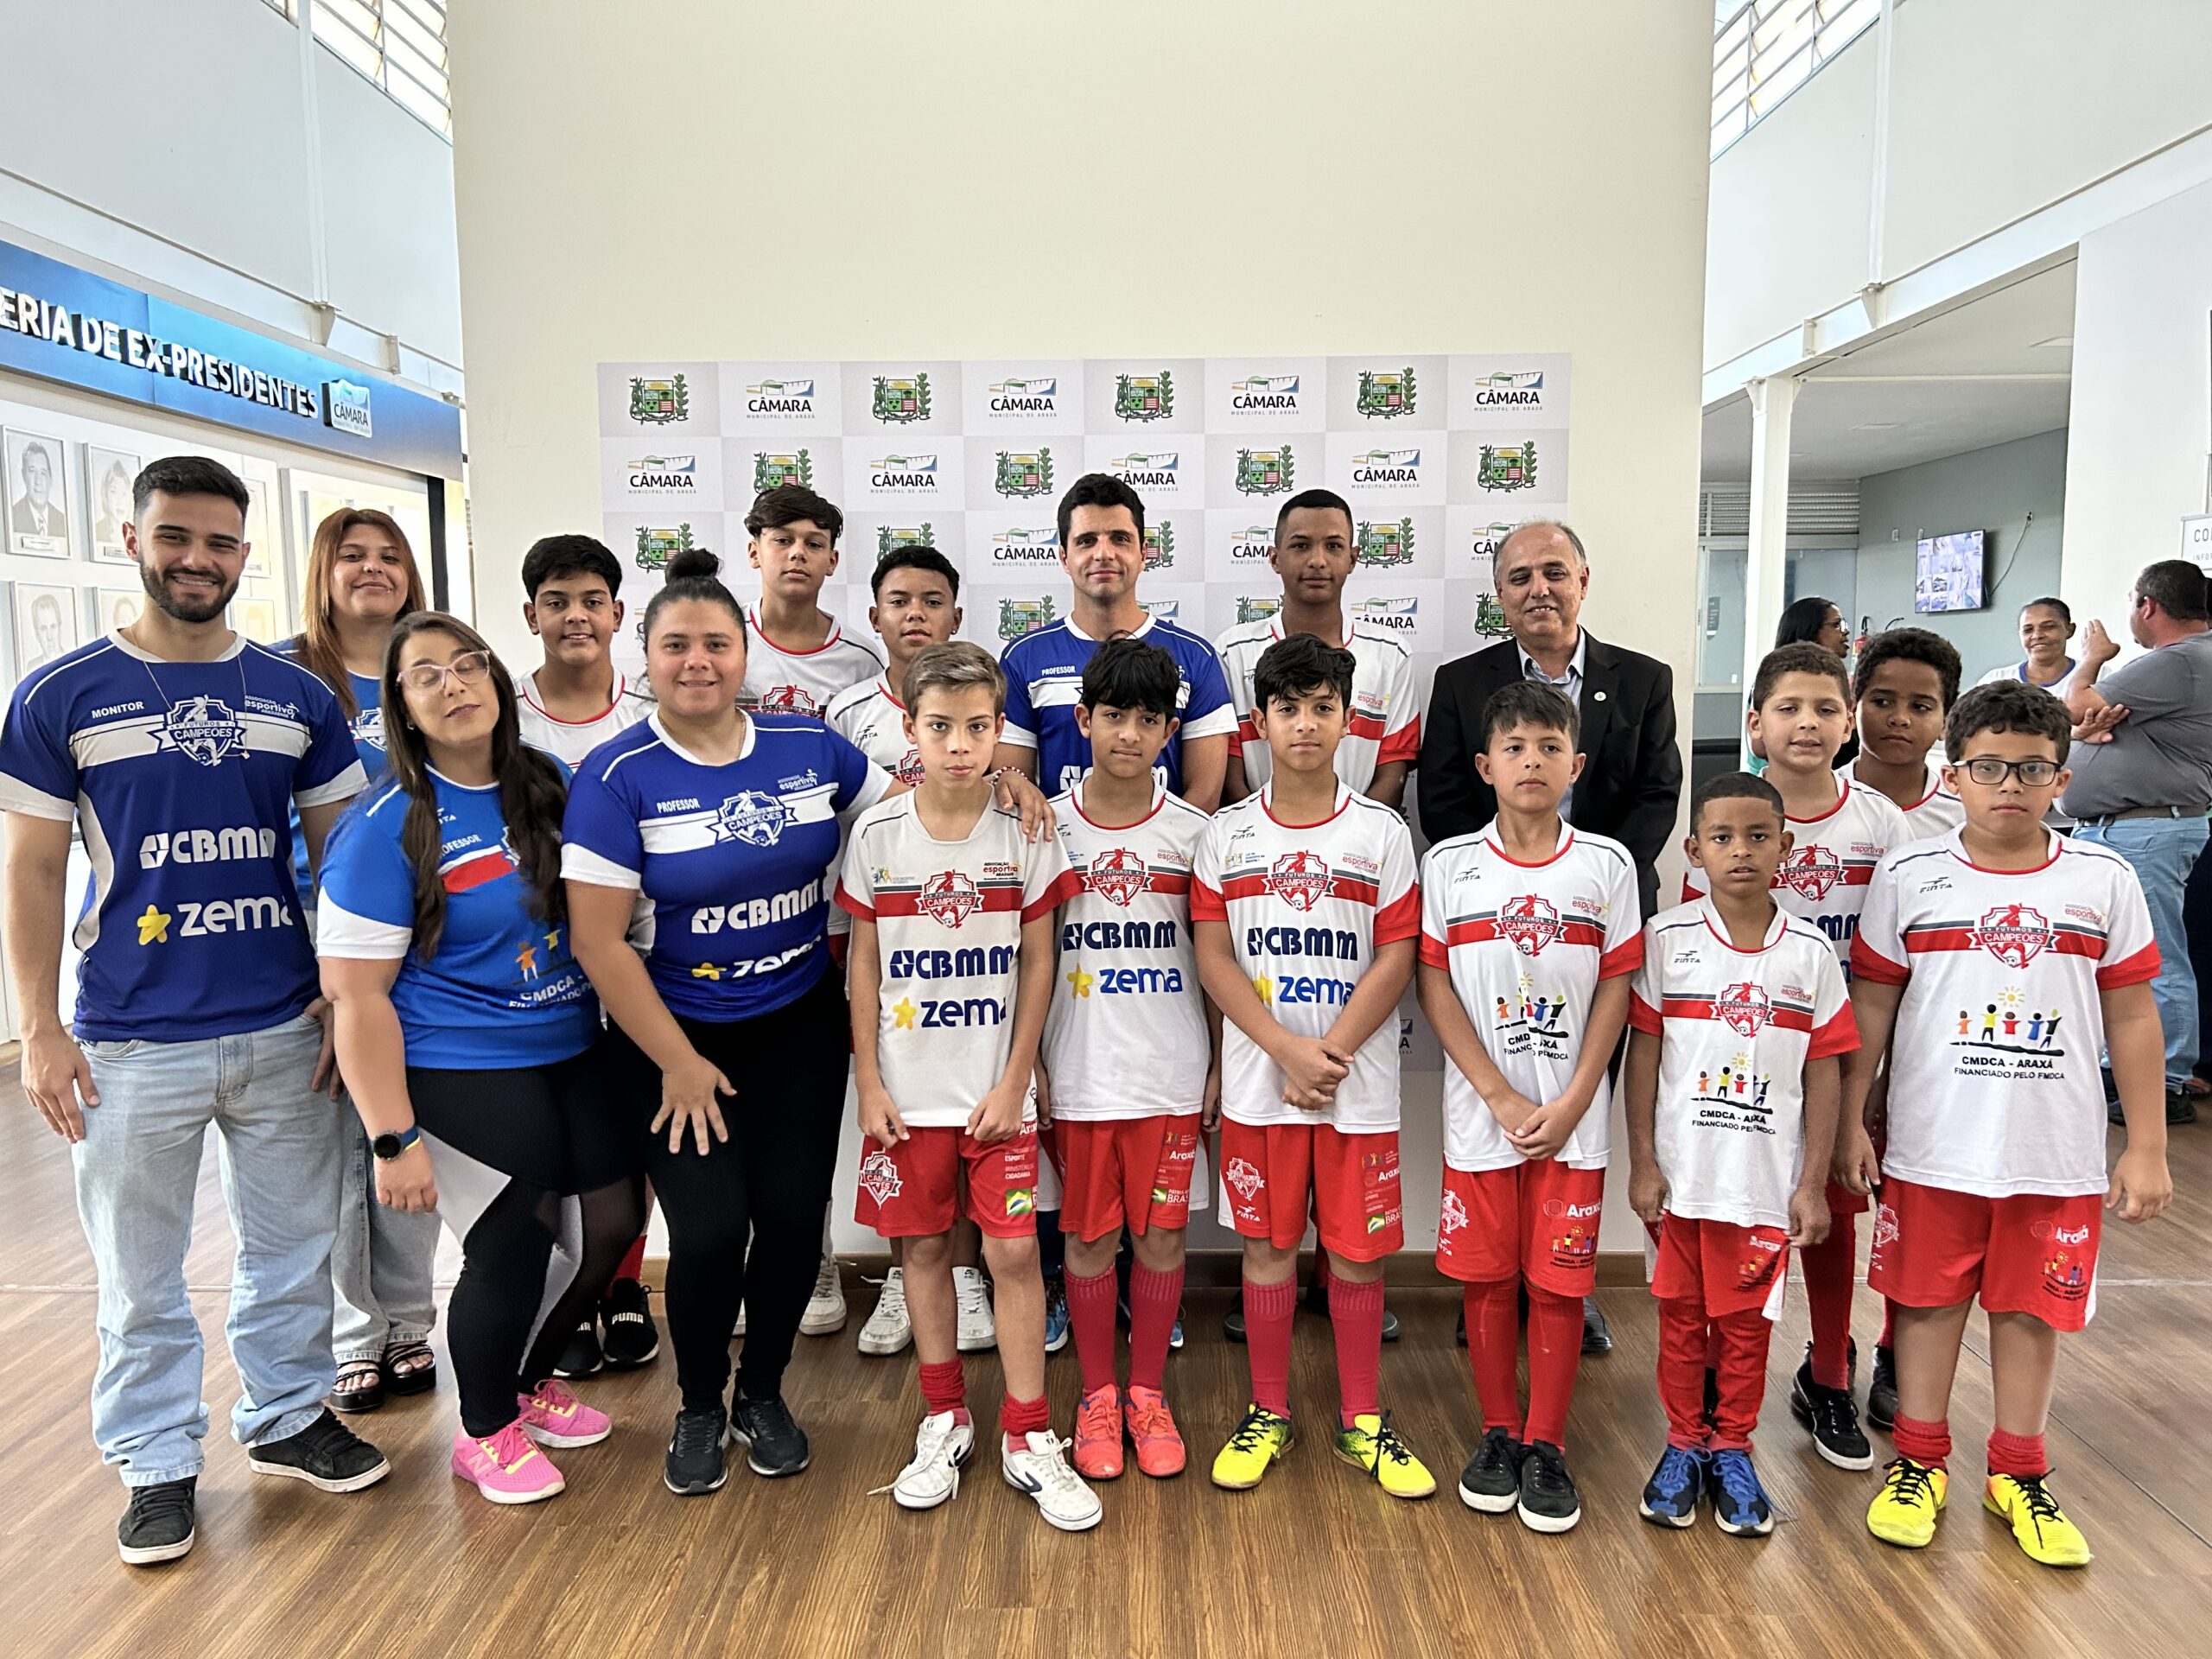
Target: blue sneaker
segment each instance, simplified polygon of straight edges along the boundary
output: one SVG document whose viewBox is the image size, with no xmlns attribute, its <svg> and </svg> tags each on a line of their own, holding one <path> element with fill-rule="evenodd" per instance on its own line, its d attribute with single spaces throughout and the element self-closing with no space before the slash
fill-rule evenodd
<svg viewBox="0 0 2212 1659">
<path fill-rule="evenodd" d="M 1067 1304 L 1064 1281 L 1058 1275 L 1045 1280 L 1046 1302 L 1045 1348 L 1046 1354 L 1058 1353 L 1068 1344 L 1071 1332 L 1071 1317 Z"/>
<path fill-rule="evenodd" d="M 1711 1454 L 1711 1473 L 1708 1484 L 1714 1507 L 1714 1520 L 1722 1530 L 1736 1536 L 1764 1536 L 1772 1531 L 1773 1516 L 1748 1450 L 1717 1450 Z"/>
<path fill-rule="evenodd" d="M 1669 1445 L 1650 1477 L 1640 1498 L 1639 1512 L 1643 1519 L 1657 1524 L 1683 1529 L 1694 1524 L 1699 1499 L 1709 1479 L 1711 1456 L 1701 1448 L 1685 1448 Z"/>
</svg>

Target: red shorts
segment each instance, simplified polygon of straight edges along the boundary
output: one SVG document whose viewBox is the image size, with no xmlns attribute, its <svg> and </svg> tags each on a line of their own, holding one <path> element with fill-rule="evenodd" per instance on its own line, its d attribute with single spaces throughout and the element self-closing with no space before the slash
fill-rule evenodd
<svg viewBox="0 0 2212 1659">
<path fill-rule="evenodd" d="M 1865 1213 L 1871 1206 L 1868 1195 L 1853 1193 L 1831 1179 L 1826 1183 L 1825 1196 L 1833 1217 Z"/>
<path fill-rule="evenodd" d="M 1311 1202 L 1322 1247 L 1347 1260 L 1364 1262 L 1381 1259 L 1403 1247 L 1403 1224 L 1397 1132 L 1342 1133 L 1328 1124 L 1281 1124 L 1258 1128 L 1224 1119 L 1220 1155 L 1234 1229 L 1242 1236 L 1268 1239 L 1279 1249 L 1294 1249 L 1304 1236 Z"/>
<path fill-rule="evenodd" d="M 1473 1173 L 1445 1166 L 1436 1264 L 1440 1273 L 1465 1282 L 1492 1282 L 1520 1277 L 1556 1295 L 1579 1299 L 1595 1291 L 1595 1259 L 1605 1172 L 1603 1168 L 1573 1168 L 1550 1158 Z"/>
<path fill-rule="evenodd" d="M 1052 1158 L 1062 1179 L 1061 1230 L 1068 1236 L 1090 1241 L 1117 1234 L 1124 1225 L 1139 1236 L 1154 1228 L 1181 1230 L 1188 1221 L 1191 1184 L 1200 1139 L 1198 1113 L 1100 1121 L 1058 1120 L 1053 1126 Z"/>
<path fill-rule="evenodd" d="M 968 1192 L 967 1215 L 986 1234 L 1004 1238 L 1034 1236 L 1039 1145 L 1034 1124 L 1027 1124 L 1019 1134 L 1002 1141 L 985 1144 L 954 1126 L 912 1128 L 909 1139 L 887 1150 L 864 1138 L 856 1202 L 856 1219 L 884 1237 L 930 1236 L 950 1231 L 958 1211 L 958 1183 L 964 1166 Z"/>
<path fill-rule="evenodd" d="M 1710 1219 L 1688 1218 L 1663 1214 L 1657 1232 L 1657 1257 L 1650 1287 L 1655 1296 L 1666 1300 L 1688 1300 L 1700 1303 L 1708 1319 L 1766 1308 L 1770 1317 L 1778 1313 L 1789 1255 L 1787 1230 L 1771 1226 L 1748 1227 Z"/>
<path fill-rule="evenodd" d="M 1869 1266 L 1868 1286 L 1907 1307 L 1948 1307 L 1976 1294 L 1986 1312 L 2029 1313 L 2060 1331 L 2081 1331 L 2094 1311 L 2095 1267 L 2101 1230 L 2101 1195 L 2024 1195 L 1994 1198 L 1889 1178 L 1882 1185 Z"/>
</svg>

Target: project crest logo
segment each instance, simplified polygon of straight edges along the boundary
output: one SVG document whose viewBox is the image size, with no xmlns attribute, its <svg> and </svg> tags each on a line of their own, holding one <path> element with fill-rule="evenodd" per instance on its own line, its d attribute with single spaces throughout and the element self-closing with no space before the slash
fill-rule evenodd
<svg viewBox="0 0 2212 1659">
<path fill-rule="evenodd" d="M 631 377 L 629 414 L 632 421 L 646 424 L 668 424 L 689 419 L 689 397 L 685 375 L 679 373 L 666 378 Z"/>
<path fill-rule="evenodd" d="M 1294 486 L 1295 460 L 1292 446 L 1286 444 L 1277 448 L 1261 450 L 1245 448 L 1238 450 L 1233 485 L 1239 493 L 1249 495 L 1264 496 L 1289 493 Z"/>
<path fill-rule="evenodd" d="M 1355 405 L 1356 412 L 1365 418 L 1388 420 L 1416 412 L 1418 391 L 1415 371 L 1410 364 L 1399 371 L 1361 371 Z"/>
<path fill-rule="evenodd" d="M 1052 490 L 1055 467 L 1050 448 L 1041 446 L 1037 451 L 1019 453 L 1002 450 L 996 453 L 993 490 L 1002 497 L 1019 499 L 1039 497 Z"/>
<path fill-rule="evenodd" d="M 1173 372 L 1164 369 L 1154 375 L 1117 375 L 1113 413 L 1123 422 L 1150 422 L 1166 419 L 1173 414 L 1175 392 Z"/>
<path fill-rule="evenodd" d="M 635 561 L 640 569 L 649 571 L 662 570 L 675 553 L 690 549 L 694 544 L 691 524 L 685 522 L 672 527 L 640 526 L 636 532 Z"/>
<path fill-rule="evenodd" d="M 931 418 L 931 397 L 930 378 L 925 372 L 909 377 L 874 377 L 870 416 L 879 423 L 901 424 L 918 423 Z"/>
<path fill-rule="evenodd" d="M 756 494 L 785 485 L 810 486 L 814 478 L 810 452 L 804 448 L 791 453 L 756 452 L 754 458 L 753 486 Z"/>
</svg>

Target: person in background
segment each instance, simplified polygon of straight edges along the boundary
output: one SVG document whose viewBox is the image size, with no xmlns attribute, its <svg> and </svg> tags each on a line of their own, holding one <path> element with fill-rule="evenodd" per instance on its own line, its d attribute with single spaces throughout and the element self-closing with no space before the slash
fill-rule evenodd
<svg viewBox="0 0 2212 1659">
<path fill-rule="evenodd" d="M 1834 602 L 1822 597 L 1809 596 L 1797 600 L 1786 607 L 1777 624 L 1774 642 L 1777 648 L 1794 643 L 1814 644 L 1847 662 L 1851 653 L 1851 644 L 1843 615 Z M 1847 734 L 1835 760 L 1839 767 L 1848 765 L 1858 754 L 1859 744 L 1855 733 Z M 1767 758 L 1754 739 L 1751 747 L 1762 762 Z"/>
<path fill-rule="evenodd" d="M 130 521 L 132 511 L 132 475 L 123 460 L 110 461 L 95 485 L 93 540 L 96 548 L 120 546 L 124 526 Z"/>
<path fill-rule="evenodd" d="M 375 1410 L 388 1396 L 427 1393 L 436 1386 L 436 1359 L 427 1340 L 436 1319 L 431 1279 L 440 1228 L 436 1216 L 397 1211 L 377 1202 L 374 1161 L 358 1115 L 348 1110 L 343 1121 L 346 1173 L 331 1273 L 337 1311 L 333 1340 L 339 1369 L 330 1402 L 342 1412 Z M 397 620 L 426 607 L 426 595 L 407 537 L 390 515 L 374 509 L 345 508 L 329 514 L 315 528 L 308 562 L 302 632 L 276 648 L 329 686 L 349 727 L 365 777 L 374 780 L 386 767 L 381 680 L 389 640 Z M 307 842 L 295 828 L 295 875 L 304 910 L 311 918 L 316 895 L 307 864 Z"/>
<path fill-rule="evenodd" d="M 1911 838 L 1940 835 L 1956 826 L 1965 816 L 1957 795 L 1945 785 L 1941 767 L 1929 765 L 1927 755 L 1942 741 L 1945 718 L 1960 690 L 1961 657 L 1951 643 L 1925 628 L 1903 627 L 1873 635 L 1859 652 L 1852 679 L 1860 752 L 1850 766 L 1842 769 L 1847 779 L 1886 795 L 1904 815 Z"/>
<path fill-rule="evenodd" d="M 1983 685 L 2011 680 L 2035 685 L 2065 700 L 2080 663 L 2068 650 L 2077 632 L 2069 606 L 2057 597 L 2042 597 L 2029 601 L 2019 612 L 2018 633 L 2025 656 L 2022 660 L 1991 669 L 1974 683 Z"/>
</svg>

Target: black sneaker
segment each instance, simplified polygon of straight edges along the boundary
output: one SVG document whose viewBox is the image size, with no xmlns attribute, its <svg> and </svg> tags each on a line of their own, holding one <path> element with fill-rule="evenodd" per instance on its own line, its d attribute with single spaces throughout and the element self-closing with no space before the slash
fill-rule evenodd
<svg viewBox="0 0 2212 1659">
<path fill-rule="evenodd" d="M 2170 1126 L 2183 1126 L 2196 1123 L 2197 1117 L 2196 1105 L 2185 1090 L 2168 1090 L 2164 1098 L 2165 1122 Z"/>
<path fill-rule="evenodd" d="M 1481 1513 L 1503 1514 L 1513 1510 L 1520 1486 L 1523 1447 L 1511 1431 L 1500 1426 L 1486 1430 L 1484 1438 L 1459 1476 L 1459 1492 L 1464 1504 Z"/>
<path fill-rule="evenodd" d="M 1874 1351 L 1874 1363 L 1867 1400 L 1866 1420 L 1871 1426 L 1885 1433 L 1893 1433 L 1897 1402 L 1894 1351 L 1890 1346 L 1878 1344 Z"/>
<path fill-rule="evenodd" d="M 807 1467 L 811 1457 L 807 1438 L 779 1396 L 766 1400 L 736 1399 L 731 1415 L 729 1438 L 749 1447 L 748 1465 L 754 1473 L 772 1478 L 798 1474 Z"/>
<path fill-rule="evenodd" d="M 1224 1319 L 1223 1328 L 1224 1338 L 1230 1342 L 1241 1344 L 1247 1342 L 1247 1332 L 1241 1287 L 1232 1294 L 1232 1301 Z"/>
<path fill-rule="evenodd" d="M 606 1362 L 594 1320 L 585 1320 L 572 1334 L 556 1363 L 554 1375 L 561 1379 L 573 1379 L 594 1375 L 602 1370 Z"/>
<path fill-rule="evenodd" d="M 280 1440 L 257 1443 L 248 1448 L 248 1466 L 253 1472 L 302 1479 L 326 1492 L 349 1493 L 378 1483 L 390 1473 L 390 1464 L 376 1447 L 358 1437 L 327 1408 L 307 1428 Z"/>
<path fill-rule="evenodd" d="M 1456 1319 L 1455 1328 L 1455 1344 L 1463 1348 L 1468 1346 L 1468 1339 L 1465 1313 L 1464 1300 Z"/>
<path fill-rule="evenodd" d="M 619 1278 L 613 1282 L 601 1305 L 600 1318 L 605 1330 L 604 1363 L 610 1369 L 619 1370 L 634 1370 L 652 1363 L 658 1354 L 659 1335 L 650 1311 L 650 1290 L 636 1279 Z"/>
<path fill-rule="evenodd" d="M 1382 1340 L 1386 1344 L 1398 1341 L 1402 1334 L 1402 1327 L 1396 1314 L 1386 1306 L 1383 1313 L 1381 1333 Z"/>
<path fill-rule="evenodd" d="M 719 1402 L 707 1407 L 682 1408 L 677 1414 L 664 1463 L 664 1483 L 671 1491 L 681 1496 L 704 1495 L 719 1490 L 728 1478 L 723 1447 L 729 1436 L 729 1416 Z"/>
<path fill-rule="evenodd" d="M 1608 1354 L 1613 1350 L 1614 1341 L 1608 1324 L 1593 1297 L 1585 1297 L 1583 1300 L 1583 1332 L 1580 1352 L 1586 1356 Z"/>
<path fill-rule="evenodd" d="M 1579 1493 L 1567 1466 L 1561 1448 L 1548 1442 L 1533 1441 L 1527 1445 L 1519 1471 L 1517 1512 L 1522 1522 L 1532 1530 L 1545 1534 L 1558 1534 L 1571 1530 L 1581 1516 Z"/>
<path fill-rule="evenodd" d="M 1837 1467 L 1855 1471 L 1871 1469 L 1873 1464 L 1872 1447 L 1861 1429 L 1856 1403 L 1848 1389 L 1824 1387 L 1813 1379 L 1808 1355 L 1795 1374 L 1789 1402 L 1792 1414 L 1811 1433 L 1821 1457 Z"/>
<path fill-rule="evenodd" d="M 124 1564 L 147 1566 L 178 1559 L 190 1551 L 195 1540 L 195 1477 L 131 1488 L 129 1506 L 117 1529 L 120 1556 Z"/>
</svg>

